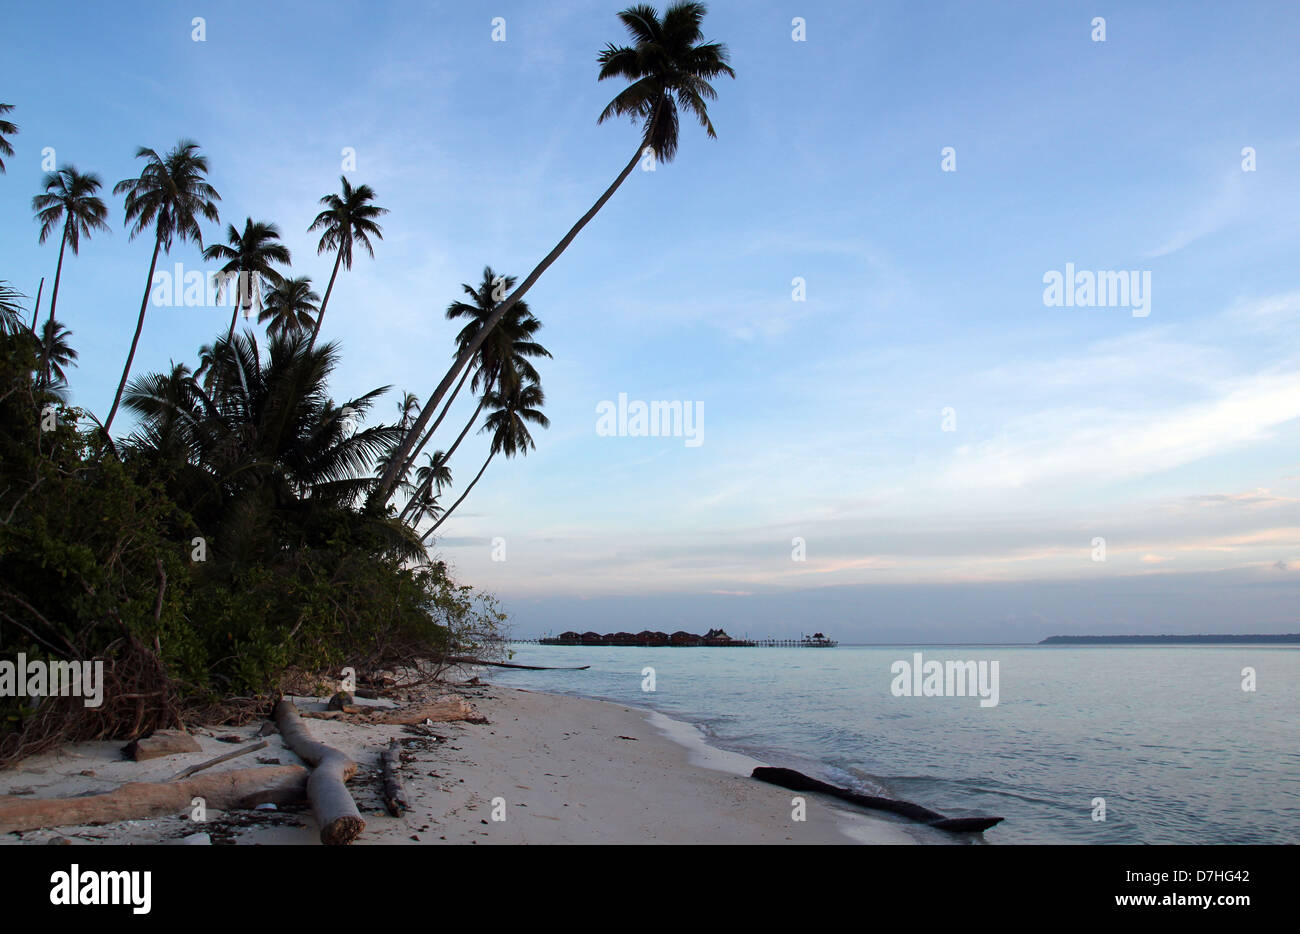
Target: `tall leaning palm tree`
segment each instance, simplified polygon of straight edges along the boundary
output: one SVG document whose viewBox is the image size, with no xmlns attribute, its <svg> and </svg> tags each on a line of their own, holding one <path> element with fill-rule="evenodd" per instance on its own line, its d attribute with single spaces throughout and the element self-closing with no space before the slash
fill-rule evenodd
<svg viewBox="0 0 1300 934">
<path fill-rule="evenodd" d="M 536 446 L 526 425 L 532 423 L 544 428 L 549 426 L 549 420 L 541 411 L 544 401 L 544 394 L 539 384 L 532 382 L 518 382 L 509 387 L 508 391 L 489 393 L 490 403 L 494 409 L 486 419 L 482 431 L 491 431 L 493 436 L 488 456 L 478 473 L 460 496 L 421 537 L 421 542 L 425 542 L 465 499 L 481 477 L 497 453 L 502 453 L 509 459 L 517 454 L 524 455 Z"/>
<path fill-rule="evenodd" d="M 325 206 L 307 230 L 321 230 L 322 234 L 318 245 L 318 255 L 334 249 L 336 258 L 324 298 L 321 302 L 309 348 L 315 345 L 340 265 L 350 270 L 352 266 L 354 244 L 360 243 L 373 259 L 374 251 L 370 236 L 382 240 L 382 229 L 376 221 L 389 211 L 373 204 L 375 193 L 368 185 L 361 185 L 354 189 L 345 176 L 341 176 L 341 193 L 324 196 L 319 201 Z"/>
<path fill-rule="evenodd" d="M 14 156 L 14 150 L 8 138 L 18 133 L 20 128 L 15 124 L 5 119 L 0 119 L 0 156 L 9 157 Z M 0 118 L 13 110 L 13 105 L 0 103 Z M 4 173 L 6 169 L 3 158 L 0 158 L 0 173 Z"/>
<path fill-rule="evenodd" d="M 131 240 L 152 226 L 156 238 L 134 336 L 114 401 L 104 425 L 104 434 L 108 434 L 122 398 L 144 323 L 153 275 L 160 250 L 169 251 L 175 241 L 193 241 L 202 247 L 201 218 L 216 223 L 220 217 L 215 202 L 220 201 L 220 194 L 207 182 L 208 162 L 195 141 L 183 139 L 163 157 L 151 148 L 139 147 L 136 156 L 147 161 L 139 176 L 119 182 L 114 188 L 114 194 L 125 194 L 126 223 L 131 226 Z"/>
<path fill-rule="evenodd" d="M 274 223 L 255 222 L 249 217 L 241 234 L 233 224 L 227 226 L 227 244 L 213 244 L 203 251 L 203 259 L 210 262 L 226 261 L 219 271 L 220 283 L 218 294 L 236 282 L 234 308 L 227 338 L 228 343 L 232 342 L 240 308 L 249 314 L 255 301 L 261 298 L 258 282 L 262 278 L 273 287 L 282 281 L 282 275 L 274 268 L 275 264 L 288 265 L 291 261 L 290 251 L 280 240 L 280 231 Z"/>
<path fill-rule="evenodd" d="M 307 277 L 296 277 L 291 279 L 282 279 L 266 292 L 263 301 L 263 308 L 258 319 L 259 324 L 267 324 L 267 333 L 272 336 L 293 331 L 306 331 L 314 328 L 315 317 L 319 308 L 320 297 L 311 287 L 311 279 Z"/>
<path fill-rule="evenodd" d="M 703 41 L 701 23 L 707 11 L 703 2 L 676 2 L 660 17 L 654 7 L 644 4 L 631 7 L 617 15 L 633 40 L 633 46 L 608 45 L 598 56 L 599 80 L 619 78 L 630 82 L 603 110 L 597 123 L 616 116 L 627 116 L 642 129 L 640 144 L 618 177 L 543 260 L 497 308 L 473 342 L 463 350 L 427 402 L 420 417 L 404 439 L 375 493 L 375 499 L 386 504 L 393 492 L 409 452 L 424 431 L 429 418 L 491 330 L 561 254 L 627 178 L 648 149 L 657 161 L 667 163 L 675 157 L 678 146 L 678 107 L 695 116 L 710 138 L 717 138 L 705 104 L 717 96 L 709 80 L 725 75 L 735 78 L 725 45 Z"/>
<path fill-rule="evenodd" d="M 53 231 L 61 227 L 61 240 L 48 320 L 52 321 L 55 315 L 65 248 L 70 247 L 74 255 L 78 255 L 81 236 L 90 237 L 93 232 L 110 230 L 107 223 L 108 209 L 103 200 L 95 194 L 103 185 L 99 176 L 93 173 L 82 174 L 70 163 L 53 172 L 47 173 L 44 178 L 44 192 L 32 198 L 32 207 L 40 224 L 39 242 L 44 243 Z"/>
</svg>

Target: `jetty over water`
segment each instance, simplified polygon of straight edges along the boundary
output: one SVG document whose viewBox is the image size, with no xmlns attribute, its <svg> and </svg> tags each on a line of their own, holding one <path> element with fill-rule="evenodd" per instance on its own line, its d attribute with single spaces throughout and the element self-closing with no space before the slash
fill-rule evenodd
<svg viewBox="0 0 1300 934">
<path fill-rule="evenodd" d="M 711 629 L 708 633 L 701 635 L 680 631 L 669 633 L 657 631 L 644 631 L 637 633 L 622 632 L 601 634 L 593 632 L 579 633 L 572 631 L 536 639 L 509 639 L 513 643 L 567 646 L 685 647 L 771 647 L 834 648 L 839 643 L 819 632 L 796 639 L 734 639 L 721 629 Z"/>
</svg>

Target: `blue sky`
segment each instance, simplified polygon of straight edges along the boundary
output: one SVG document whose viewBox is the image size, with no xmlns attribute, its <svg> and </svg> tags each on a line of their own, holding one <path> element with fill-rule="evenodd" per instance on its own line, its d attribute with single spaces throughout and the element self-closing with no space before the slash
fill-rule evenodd
<svg viewBox="0 0 1300 934">
<path fill-rule="evenodd" d="M 554 358 L 541 367 L 552 425 L 527 459 L 494 462 L 436 545 L 464 579 L 500 594 L 521 635 L 554 629 L 726 628 L 759 636 L 823 629 L 847 641 L 1032 640 L 1060 632 L 1300 630 L 1300 311 L 1296 7 L 1286 4 L 711 3 L 705 33 L 729 45 L 738 78 L 718 81 L 714 141 L 685 123 L 678 161 L 634 174 L 527 297 Z M 323 332 L 344 345 L 336 398 L 391 384 L 378 413 L 391 419 L 401 388 L 426 397 L 447 367 L 454 332 L 442 310 L 487 265 L 522 278 L 613 179 L 638 145 L 628 122 L 594 123 L 618 87 L 595 81 L 597 50 L 624 39 L 613 2 L 551 3 L 124 3 L 73 5 L 53 63 L 40 8 L 8 3 L 0 94 L 21 129 L 0 186 L 0 276 L 30 295 L 54 271 L 58 243 L 39 244 L 30 209 L 44 147 L 111 184 L 139 172 L 133 151 L 195 137 L 209 156 L 225 223 L 251 216 L 280 224 L 299 273 L 324 287 L 331 265 L 306 231 L 322 195 L 337 189 L 344 146 L 356 149 L 353 183 L 369 183 L 389 210 L 377 255 L 340 274 Z M 73 401 L 105 416 L 131 338 L 151 245 L 124 232 L 120 200 L 110 196 L 114 229 L 66 260 L 58 311 L 81 354 Z M 701 404 L 703 440 L 598 435 L 596 407 L 619 396 Z M 1046 306 L 1044 274 L 1074 268 L 1150 273 L 1151 309 Z M 151 308 L 135 372 L 192 359 L 229 318 L 221 308 Z M 450 464 L 463 483 L 486 457 L 486 438 L 473 437 Z M 159 263 L 206 269 L 190 244 Z M 473 407 L 466 399 L 447 422 L 453 437 Z M 205 17 L 206 42 L 192 42 L 193 17 Z M 506 42 L 491 41 L 495 16 L 506 18 Z M 1106 17 L 1106 41 L 1092 41 L 1095 16 Z M 943 147 L 955 149 L 956 171 L 942 171 Z M 793 18 L 806 21 L 806 42 L 792 41 Z"/>
</svg>

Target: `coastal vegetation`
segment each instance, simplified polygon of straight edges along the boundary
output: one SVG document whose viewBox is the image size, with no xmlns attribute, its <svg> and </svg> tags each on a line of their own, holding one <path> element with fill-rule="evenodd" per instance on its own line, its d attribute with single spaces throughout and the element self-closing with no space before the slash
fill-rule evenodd
<svg viewBox="0 0 1300 934">
<path fill-rule="evenodd" d="M 60 238 L 48 311 L 0 280 L 0 657 L 105 663 L 104 702 L 93 709 L 74 697 L 0 696 L 0 766 L 64 740 L 139 736 L 202 716 L 233 720 L 258 711 L 297 673 L 363 672 L 498 651 L 506 618 L 495 598 L 453 578 L 428 547 L 498 456 L 505 461 L 535 449 L 534 431 L 549 425 L 537 362 L 552 356 L 537 339 L 542 322 L 522 298 L 645 157 L 670 162 L 678 151 L 679 109 L 715 136 L 705 103 L 717 96 L 709 80 L 732 75 L 725 47 L 702 37 L 703 4 L 679 1 L 662 13 L 642 4 L 618 14 L 633 43 L 599 52 L 597 79 L 627 82 L 596 120 L 628 116 L 641 130 L 635 153 L 609 188 L 522 282 L 485 264 L 481 278 L 447 306 L 446 319 L 463 323 L 451 351 L 452 363 L 427 399 L 403 391 L 392 422 L 374 417 L 389 385 L 340 401 L 329 395 L 329 380 L 343 363 L 341 347 L 322 334 L 339 269 L 351 270 L 358 249 L 374 260 L 386 209 L 375 189 L 344 177 L 309 227 L 332 268 L 322 298 L 294 263 L 277 224 L 244 211 L 211 243 L 223 201 L 200 143 L 183 138 L 169 149 L 137 148 L 139 171 L 114 185 L 130 238 L 150 241 L 148 273 L 115 394 L 103 421 L 70 399 L 78 353 L 57 301 L 65 264 L 111 225 L 100 178 L 69 163 L 46 175 L 32 203 L 41 243 Z M 136 357 L 156 283 L 159 255 L 190 242 L 212 263 L 219 298 L 231 306 L 230 324 L 197 351 L 194 363 L 135 373 Z M 477 404 L 449 444 L 426 451 L 465 387 Z M 452 470 L 452 456 L 475 427 L 490 438 L 488 456 L 477 469 Z M 130 298 L 100 294 L 95 314 L 121 314 L 123 336 L 130 329 Z M 17 125 L 0 119 L 0 155 L 12 158 Z M 264 330 L 238 329 L 240 309 Z"/>
</svg>

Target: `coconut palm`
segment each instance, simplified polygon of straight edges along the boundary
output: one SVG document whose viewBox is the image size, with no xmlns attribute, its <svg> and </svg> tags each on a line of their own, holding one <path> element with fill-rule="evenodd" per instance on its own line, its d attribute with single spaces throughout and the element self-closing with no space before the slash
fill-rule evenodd
<svg viewBox="0 0 1300 934">
<path fill-rule="evenodd" d="M 337 347 L 330 342 L 309 350 L 307 334 L 293 330 L 270 338 L 264 357 L 253 335 L 238 333 L 230 346 L 220 339 L 214 348 L 212 389 L 205 390 L 186 372 L 145 374 L 131 381 L 123 403 L 139 416 L 139 426 L 126 445 L 143 455 L 171 460 L 170 474 L 183 479 L 178 498 L 198 523 L 223 543 L 225 559 L 236 563 L 284 546 L 285 534 L 313 537 L 324 547 L 335 527 L 332 523 L 351 517 L 372 529 L 381 548 L 405 558 L 423 555 L 414 534 L 389 518 L 359 516 L 352 507 L 377 481 L 368 474 L 374 460 L 390 446 L 399 429 L 385 424 L 352 431 L 345 412 L 363 415 L 389 387 L 381 387 L 338 405 L 329 398 L 325 382 L 338 363 Z"/>
<path fill-rule="evenodd" d="M 281 279 L 264 294 L 263 307 L 258 319 L 259 324 L 266 323 L 268 334 L 272 335 L 294 331 L 312 330 L 321 297 L 311 289 L 311 279 L 307 277 L 296 277 L 291 279 Z"/>
<path fill-rule="evenodd" d="M 375 253 L 369 237 L 382 238 L 382 229 L 375 220 L 389 211 L 372 203 L 376 195 L 372 188 L 364 184 L 354 189 L 345 176 L 341 176 L 341 194 L 330 194 L 319 199 L 326 209 L 320 212 L 308 229 L 309 231 L 321 230 L 322 234 L 318 245 L 318 255 L 334 249 L 336 258 L 324 298 L 321 303 L 311 339 L 311 347 L 316 343 L 340 264 L 350 270 L 352 266 L 354 243 L 360 243 L 373 259 Z"/>
<path fill-rule="evenodd" d="M 410 520 L 413 528 L 426 518 L 438 518 L 442 513 L 438 500 L 444 487 L 452 484 L 452 473 L 446 463 L 446 453 L 441 450 L 426 455 L 427 465 L 419 467 L 416 473 L 417 490 L 412 498 L 416 504 Z"/>
<path fill-rule="evenodd" d="M 486 404 L 492 389 L 505 389 L 521 380 L 540 382 L 540 377 L 528 358 L 552 356 L 544 347 L 532 339 L 542 325 L 531 313 L 526 302 L 516 302 L 505 318 L 480 345 L 476 354 L 477 367 L 465 369 L 466 376 L 473 371 L 471 391 L 483 392 L 478 405 L 445 456 L 449 458 L 466 436 Z M 462 287 L 473 302 L 453 302 L 447 309 L 447 319 L 469 318 L 468 322 L 457 336 L 457 347 L 467 347 L 475 338 L 483 324 L 492 314 L 495 306 L 493 296 L 499 289 L 510 289 L 515 281 L 514 277 L 499 277 L 489 266 L 484 269 L 481 285 L 476 289 L 467 284 Z M 443 412 L 423 440 L 418 452 L 429 438 L 455 397 L 454 392 Z M 417 486 L 417 494 L 403 511 L 404 516 L 426 489 Z"/>
<path fill-rule="evenodd" d="M 0 119 L 0 156 L 9 157 L 14 156 L 14 150 L 8 138 L 18 133 L 19 129 L 17 125 L 4 119 Z M 0 103 L 0 117 L 12 111 L 14 105 Z M 0 173 L 4 173 L 6 169 L 3 159 L 0 157 Z"/>
<path fill-rule="evenodd" d="M 280 231 L 274 223 L 256 222 L 248 217 L 242 235 L 233 224 L 227 227 L 227 244 L 213 244 L 203 251 L 203 259 L 210 262 L 226 261 L 218 272 L 220 279 L 218 297 L 233 283 L 239 283 L 235 290 L 234 308 L 226 342 L 232 341 L 241 304 L 246 316 L 250 314 L 255 301 L 260 300 L 259 280 L 264 280 L 272 286 L 279 284 L 284 277 L 274 268 L 274 264 L 288 265 L 291 261 L 290 251 L 280 240 Z"/>
<path fill-rule="evenodd" d="M 74 255 L 78 255 L 81 236 L 90 237 L 93 232 L 110 230 L 107 223 L 108 209 L 102 199 L 94 194 L 102 187 L 102 180 L 94 173 L 81 174 L 71 163 L 44 175 L 43 193 L 32 198 L 32 207 L 40 224 L 39 242 L 43 244 L 54 230 L 61 228 L 61 241 L 47 322 L 54 319 L 57 303 L 65 248 L 70 247 Z"/>
<path fill-rule="evenodd" d="M 0 335 L 7 334 L 17 334 L 26 330 L 25 314 L 21 302 L 25 296 L 10 286 L 6 280 L 0 280 Z"/>
<path fill-rule="evenodd" d="M 542 325 L 531 313 L 526 302 L 518 302 L 512 307 L 507 321 L 495 328 L 488 342 L 481 345 L 476 353 L 475 366 L 467 367 L 456 387 L 431 427 L 426 431 L 419 444 L 408 457 L 402 477 L 407 475 L 419 454 L 436 431 L 467 380 L 473 375 L 472 391 L 487 393 L 502 372 L 536 381 L 541 379 L 527 358 L 552 355 L 543 347 L 530 339 Z M 461 285 L 471 302 L 455 301 L 448 306 L 446 315 L 449 320 L 469 319 L 456 338 L 457 354 L 472 343 L 485 323 L 492 315 L 497 303 L 494 297 L 513 287 L 516 281 L 515 277 L 500 276 L 489 266 L 485 266 L 480 286 Z M 482 401 L 466 427 L 448 453 L 453 452 L 482 409 Z"/>
<path fill-rule="evenodd" d="M 205 389 L 210 389 L 214 373 L 213 367 L 215 360 L 215 346 L 211 344 L 202 344 L 198 352 L 199 366 L 193 373 L 193 377 L 197 380 L 201 380 Z"/>
<path fill-rule="evenodd" d="M 67 384 L 67 368 L 75 365 L 79 353 L 72 348 L 69 339 L 73 333 L 54 319 L 49 317 L 43 324 L 38 343 L 38 362 L 39 368 L 38 387 L 45 389 L 57 389 Z"/>
<path fill-rule="evenodd" d="M 147 161 L 138 177 L 121 181 L 114 188 L 114 194 L 125 194 L 126 223 L 131 226 L 131 239 L 152 226 L 156 239 L 134 336 L 114 401 L 104 425 L 104 434 L 108 434 L 122 398 L 144 323 L 153 276 L 160 249 L 168 252 L 175 241 L 193 241 L 202 247 L 201 218 L 216 223 L 220 217 L 215 203 L 221 197 L 207 181 L 208 162 L 195 141 L 182 139 L 165 157 L 151 149 L 141 146 L 135 155 Z"/>
<path fill-rule="evenodd" d="M 598 56 L 599 80 L 621 78 L 630 82 L 601 113 L 598 124 L 613 116 L 626 116 L 642 127 L 641 139 L 635 153 L 612 184 L 514 291 L 499 305 L 470 346 L 465 347 L 425 405 L 420 419 L 409 431 L 375 494 L 386 503 L 394 490 L 404 460 L 424 432 L 426 424 L 481 343 L 513 305 L 522 298 L 546 269 L 557 259 L 620 186 L 647 152 L 660 162 L 670 162 L 678 151 L 678 107 L 694 116 L 712 139 L 717 136 L 708 115 L 706 102 L 717 97 L 709 81 L 722 75 L 734 77 L 725 45 L 703 41 L 702 22 L 707 6 L 697 2 L 678 2 L 667 8 L 661 19 L 653 7 L 639 4 L 617 14 L 635 43 L 631 46 L 608 45 Z"/>
<path fill-rule="evenodd" d="M 502 453 L 507 458 L 525 454 L 536 446 L 527 427 L 529 422 L 544 428 L 549 426 L 549 419 L 540 411 L 545 401 L 541 386 L 534 382 L 516 382 L 503 393 L 492 391 L 489 404 L 494 408 L 485 421 L 482 432 L 492 431 L 492 439 L 489 454 L 478 473 L 460 496 L 420 538 L 425 542 L 464 500 L 484 473 L 497 453 Z"/>
</svg>

